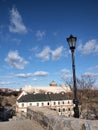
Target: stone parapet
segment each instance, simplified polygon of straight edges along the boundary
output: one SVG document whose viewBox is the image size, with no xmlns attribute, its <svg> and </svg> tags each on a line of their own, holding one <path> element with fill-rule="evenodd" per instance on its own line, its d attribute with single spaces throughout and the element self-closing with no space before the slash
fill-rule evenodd
<svg viewBox="0 0 98 130">
<path fill-rule="evenodd" d="M 67 118 L 63 116 L 59 116 L 57 112 L 49 109 L 48 108 L 36 107 L 29 107 L 27 110 L 27 116 L 29 119 L 37 121 L 41 126 L 47 130 L 98 130 L 98 120 L 88 120 L 78 119 L 71 117 L 72 118 Z"/>
</svg>

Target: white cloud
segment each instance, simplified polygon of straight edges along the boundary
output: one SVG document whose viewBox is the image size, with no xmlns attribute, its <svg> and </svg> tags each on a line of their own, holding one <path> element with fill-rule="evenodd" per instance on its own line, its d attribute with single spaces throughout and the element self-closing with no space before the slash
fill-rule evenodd
<svg viewBox="0 0 98 130">
<path fill-rule="evenodd" d="M 18 51 L 10 51 L 5 59 L 5 60 L 12 68 L 19 69 L 24 69 L 24 68 L 28 63 L 28 61 L 26 61 L 21 57 L 19 56 Z"/>
<path fill-rule="evenodd" d="M 84 45 L 80 44 L 79 45 L 77 48 L 78 51 L 82 51 L 83 50 L 83 46 Z"/>
<path fill-rule="evenodd" d="M 34 81 L 37 81 L 37 79 L 35 78 L 31 79 Z"/>
<path fill-rule="evenodd" d="M 44 71 L 37 71 L 33 73 L 33 76 L 47 76 L 48 74 L 48 72 Z"/>
<path fill-rule="evenodd" d="M 51 51 L 49 47 L 48 46 L 46 47 L 42 50 L 43 51 L 37 54 L 36 53 L 36 57 L 38 57 L 42 59 L 44 61 L 48 61 L 50 58 L 50 53 Z"/>
<path fill-rule="evenodd" d="M 94 68 L 98 70 L 98 66 L 94 66 L 96 67 Z"/>
<path fill-rule="evenodd" d="M 88 76 L 97 78 L 98 76 L 98 74 L 89 72 L 85 72 L 83 75 L 83 76 L 88 77 Z"/>
<path fill-rule="evenodd" d="M 61 46 L 57 48 L 53 51 L 51 51 L 52 55 L 52 60 L 56 60 L 60 59 L 61 55 L 62 57 L 63 46 Z"/>
<path fill-rule="evenodd" d="M 3 81 L 5 82 L 0 82 L 0 85 L 8 85 L 15 84 L 13 85 L 18 84 L 20 83 L 15 82 L 7 82 Z"/>
<path fill-rule="evenodd" d="M 54 31 L 53 36 L 57 36 L 57 32 L 55 32 Z"/>
<path fill-rule="evenodd" d="M 39 48 L 40 47 L 36 46 L 32 48 L 29 48 L 31 49 L 29 50 L 34 52 L 38 50 Z"/>
<path fill-rule="evenodd" d="M 14 6 L 10 12 L 10 20 L 9 31 L 13 33 L 18 33 L 23 34 L 27 33 L 27 29 L 22 20 L 22 18 L 20 14 L 16 8 Z"/>
<path fill-rule="evenodd" d="M 92 54 L 96 53 L 94 54 L 98 53 L 98 45 L 96 40 L 91 40 L 87 42 L 86 43 L 84 46 L 81 44 L 78 46 L 78 51 L 79 51 L 84 55 Z"/>
<path fill-rule="evenodd" d="M 25 73 L 27 74 L 23 73 L 19 73 L 21 74 L 17 74 L 14 76 L 21 78 L 27 78 L 32 76 L 34 74 L 30 73 Z"/>
<path fill-rule="evenodd" d="M 13 38 L 12 41 L 16 43 L 18 46 L 21 42 L 21 40 L 16 38 Z"/>
<path fill-rule="evenodd" d="M 63 81 L 66 81 L 72 78 L 72 73 L 71 75 L 70 70 L 66 69 L 62 69 L 61 72 L 61 77 Z"/>
<path fill-rule="evenodd" d="M 40 53 L 36 54 L 36 57 L 38 57 L 42 59 L 44 61 L 49 61 L 50 60 L 50 56 L 52 56 L 52 60 L 59 60 L 62 55 L 63 50 L 64 50 L 63 46 L 61 46 L 55 49 L 56 50 L 51 50 L 50 47 L 49 48 L 48 46 L 44 48 Z"/>
<path fill-rule="evenodd" d="M 42 40 L 45 35 L 45 32 L 44 31 L 40 31 L 40 30 L 36 32 L 36 36 L 38 40 Z"/>
<path fill-rule="evenodd" d="M 62 69 L 61 72 L 65 74 L 68 74 L 70 71 L 67 69 Z"/>
<path fill-rule="evenodd" d="M 98 70 L 98 66 L 94 66 L 96 67 L 90 67 L 89 70 Z"/>
</svg>

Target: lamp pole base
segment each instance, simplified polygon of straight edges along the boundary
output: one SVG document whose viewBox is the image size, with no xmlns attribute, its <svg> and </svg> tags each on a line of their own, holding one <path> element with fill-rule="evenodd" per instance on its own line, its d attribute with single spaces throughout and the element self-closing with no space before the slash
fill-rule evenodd
<svg viewBox="0 0 98 130">
<path fill-rule="evenodd" d="M 74 116 L 75 118 L 79 118 L 79 109 L 77 105 L 74 107 Z"/>
</svg>

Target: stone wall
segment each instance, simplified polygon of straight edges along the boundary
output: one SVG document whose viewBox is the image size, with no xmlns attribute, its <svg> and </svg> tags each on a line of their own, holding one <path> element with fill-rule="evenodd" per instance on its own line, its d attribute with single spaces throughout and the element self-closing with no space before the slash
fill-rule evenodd
<svg viewBox="0 0 98 130">
<path fill-rule="evenodd" d="M 73 118 L 67 118 L 63 116 L 59 116 L 57 112 L 49 109 L 47 108 L 43 108 L 39 107 L 41 108 L 35 107 L 29 107 L 27 110 L 27 116 L 29 119 L 37 121 L 41 126 L 47 130 L 98 130 L 98 120 L 88 120 L 78 119 L 71 117 Z"/>
</svg>

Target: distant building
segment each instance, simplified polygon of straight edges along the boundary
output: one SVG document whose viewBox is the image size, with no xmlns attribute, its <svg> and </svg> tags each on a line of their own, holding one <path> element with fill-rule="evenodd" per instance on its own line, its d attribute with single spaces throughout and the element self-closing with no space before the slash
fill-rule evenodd
<svg viewBox="0 0 98 130">
<path fill-rule="evenodd" d="M 22 95 L 17 99 L 16 106 L 16 111 L 19 112 L 27 112 L 27 108 L 30 107 L 36 107 L 34 106 L 41 107 L 48 107 L 48 108 L 56 110 L 59 114 L 59 115 L 63 114 L 61 115 L 69 116 L 73 116 L 73 106 L 74 108 L 73 100 L 69 97 L 66 96 L 66 93 L 46 93 L 48 94 L 43 93 L 39 93 L 33 94 L 35 93 L 29 94 L 23 93 L 23 95 Z"/>
<path fill-rule="evenodd" d="M 50 92 L 55 93 L 66 92 L 64 93 L 68 92 L 72 92 L 71 91 L 70 87 L 66 85 L 67 86 L 63 85 L 65 86 L 58 86 L 56 82 L 54 81 L 52 81 L 49 85 L 51 86 L 35 86 L 27 85 L 23 88 L 21 89 L 24 91 L 30 93 L 50 93 L 48 92 L 52 93 Z"/>
<path fill-rule="evenodd" d="M 7 88 L 0 88 L 0 91 L 3 92 L 12 92 L 14 90 Z"/>
<path fill-rule="evenodd" d="M 56 110 L 59 114 L 60 116 L 60 114 L 68 116 L 72 116 L 73 114 L 73 106 L 74 108 L 73 100 L 65 94 L 68 92 L 72 92 L 69 86 L 58 86 L 56 82 L 54 81 L 53 81 L 48 85 L 50 86 L 36 86 L 36 87 L 29 85 L 26 86 L 22 89 L 23 91 L 19 96 L 17 99 L 16 106 L 16 111 L 19 112 L 27 112 L 27 108 L 30 107 L 48 107 L 48 108 Z"/>
<path fill-rule="evenodd" d="M 50 84 L 50 86 L 58 86 L 56 82 L 54 81 L 53 80 Z"/>
</svg>

